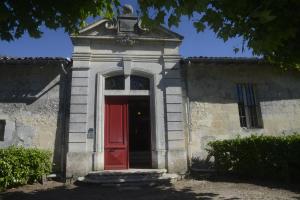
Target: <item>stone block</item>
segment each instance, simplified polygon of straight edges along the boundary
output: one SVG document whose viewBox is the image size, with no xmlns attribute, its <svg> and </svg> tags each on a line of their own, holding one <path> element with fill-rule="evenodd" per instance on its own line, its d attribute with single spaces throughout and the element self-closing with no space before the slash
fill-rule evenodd
<svg viewBox="0 0 300 200">
<path fill-rule="evenodd" d="M 74 95 L 72 96 L 71 97 L 71 104 L 86 104 L 88 103 L 88 99 L 86 95 L 83 96 L 79 95 Z"/>
<path fill-rule="evenodd" d="M 168 143 L 168 149 L 171 150 L 178 149 L 180 150 L 185 149 L 185 143 L 184 139 L 180 140 L 169 140 Z"/>
<path fill-rule="evenodd" d="M 81 123 L 75 122 L 70 122 L 69 125 L 69 132 L 81 132 L 79 133 L 83 132 L 87 132 L 87 123 L 83 122 L 85 123 L 79 122 Z"/>
<path fill-rule="evenodd" d="M 182 103 L 183 99 L 181 95 L 167 95 L 166 98 L 166 102 L 169 103 Z"/>
<path fill-rule="evenodd" d="M 87 112 L 87 105 L 71 105 L 70 108 L 70 113 L 73 114 L 86 114 Z"/>
<path fill-rule="evenodd" d="M 66 170 L 66 177 L 68 178 L 73 177 L 74 179 L 80 176 L 85 176 L 88 172 L 92 171 L 92 163 L 93 153 L 91 152 L 69 152 L 67 153 Z"/>
<path fill-rule="evenodd" d="M 181 112 L 177 113 L 167 113 L 167 121 L 172 122 L 174 122 L 183 121 L 183 117 Z"/>
<path fill-rule="evenodd" d="M 88 84 L 88 78 L 78 77 L 73 77 L 72 80 L 72 86 L 86 86 L 87 88 Z"/>
<path fill-rule="evenodd" d="M 184 140 L 184 135 L 183 131 L 168 131 L 168 140 Z"/>
<path fill-rule="evenodd" d="M 186 173 L 187 169 L 187 155 L 185 150 L 168 150 L 168 165 L 167 163 L 168 168 L 168 172 L 171 173 L 179 173 L 181 174 Z"/>
<path fill-rule="evenodd" d="M 166 150 L 152 150 L 152 157 L 151 155 L 152 161 L 152 167 L 158 169 L 165 169 L 166 167 Z"/>
<path fill-rule="evenodd" d="M 87 118 L 86 114 L 70 114 L 70 122 L 82 122 L 86 123 L 87 122 Z"/>
<path fill-rule="evenodd" d="M 86 143 L 84 142 L 69 142 L 68 144 L 68 148 L 69 152 L 77 152 L 81 153 L 86 152 Z"/>
<path fill-rule="evenodd" d="M 89 76 L 89 71 L 83 70 L 74 71 L 73 69 L 72 74 L 72 78 L 76 78 L 74 77 L 81 78 L 88 78 Z"/>
<path fill-rule="evenodd" d="M 94 152 L 93 154 L 93 158 L 94 166 L 93 170 L 97 171 L 101 171 L 104 170 L 104 152 Z"/>
<path fill-rule="evenodd" d="M 123 65 L 124 75 L 130 75 L 131 74 L 132 62 L 131 58 L 128 58 L 124 57 L 123 60 Z"/>
<path fill-rule="evenodd" d="M 169 94 L 173 95 L 171 94 L 176 94 L 181 95 L 182 93 L 182 88 L 178 86 L 167 86 L 166 88 L 166 92 L 167 96 Z"/>
<path fill-rule="evenodd" d="M 183 109 L 182 106 L 182 104 L 167 104 L 167 112 L 169 113 L 174 112 L 181 113 Z"/>
<path fill-rule="evenodd" d="M 85 133 L 71 133 L 73 132 L 69 133 L 69 142 L 72 143 L 85 143 L 87 138 L 87 134 Z"/>
<path fill-rule="evenodd" d="M 183 123 L 181 122 L 169 122 L 168 121 L 167 126 L 168 131 L 179 131 L 183 130 Z"/>
<path fill-rule="evenodd" d="M 84 86 L 85 87 L 81 87 L 75 86 L 71 88 L 71 95 L 84 95 L 88 94 L 88 87 Z"/>
</svg>

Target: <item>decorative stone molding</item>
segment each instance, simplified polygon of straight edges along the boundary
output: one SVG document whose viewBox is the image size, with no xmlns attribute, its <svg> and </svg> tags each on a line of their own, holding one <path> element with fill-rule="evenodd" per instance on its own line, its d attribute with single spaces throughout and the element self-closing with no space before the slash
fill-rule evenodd
<svg viewBox="0 0 300 200">
<path fill-rule="evenodd" d="M 142 20 L 140 19 L 139 18 L 137 26 L 139 30 L 143 32 L 147 32 L 151 30 L 150 29 L 142 26 Z"/>
<path fill-rule="evenodd" d="M 122 45 L 127 46 L 132 46 L 137 42 L 129 36 L 128 35 L 124 35 L 126 36 L 116 39 L 116 42 Z"/>
<path fill-rule="evenodd" d="M 91 61 L 94 62 L 122 62 L 123 58 L 127 55 L 121 54 L 98 54 L 96 53 L 91 55 Z M 161 59 L 161 55 L 149 54 L 147 55 L 130 55 L 130 60 L 131 58 L 132 62 L 136 62 L 155 63 L 159 63 Z"/>
<path fill-rule="evenodd" d="M 115 18 L 111 20 L 107 20 L 105 23 L 105 28 L 111 30 L 117 30 L 118 28 L 117 22 Z"/>
<path fill-rule="evenodd" d="M 122 59 L 123 63 L 124 75 L 130 75 L 131 74 L 131 70 L 132 60 L 129 58 L 125 57 Z"/>
<path fill-rule="evenodd" d="M 133 13 L 134 11 L 132 6 L 128 4 L 125 4 L 123 7 L 123 15 L 133 15 Z"/>
</svg>

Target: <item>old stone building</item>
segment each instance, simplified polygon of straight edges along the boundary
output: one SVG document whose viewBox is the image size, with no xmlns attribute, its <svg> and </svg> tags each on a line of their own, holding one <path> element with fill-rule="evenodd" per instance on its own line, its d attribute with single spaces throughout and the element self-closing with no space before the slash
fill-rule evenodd
<svg viewBox="0 0 300 200">
<path fill-rule="evenodd" d="M 81 30 L 79 34 L 70 36 L 74 46 L 72 61 L 61 58 L 10 58 L 4 57 L 0 59 L 0 146 L 19 145 L 49 149 L 53 151 L 54 170 L 69 176 L 80 176 L 92 171 L 135 168 L 166 169 L 170 172 L 183 173 L 192 165 L 193 159 L 205 159 L 205 148 L 208 141 L 245 136 L 252 134 L 268 134 L 273 135 L 288 134 L 300 131 L 300 76 L 298 72 L 284 72 L 260 59 L 252 58 L 226 58 L 202 57 L 182 58 L 178 53 L 183 37 L 161 26 L 149 30 L 142 27 L 138 18 L 129 12 L 112 21 L 104 19 L 98 21 Z"/>
</svg>

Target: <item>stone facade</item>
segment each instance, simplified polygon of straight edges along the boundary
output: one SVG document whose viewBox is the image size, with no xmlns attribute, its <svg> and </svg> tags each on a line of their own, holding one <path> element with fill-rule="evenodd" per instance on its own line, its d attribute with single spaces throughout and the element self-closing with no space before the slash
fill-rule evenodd
<svg viewBox="0 0 300 200">
<path fill-rule="evenodd" d="M 189 132 L 190 136 L 189 141 L 189 157 L 197 159 L 205 159 L 206 152 L 205 149 L 208 141 L 233 138 L 238 135 L 243 137 L 253 134 L 279 135 L 300 132 L 300 77 L 299 73 L 295 71 L 289 72 L 264 64 L 230 63 L 230 64 L 214 62 L 212 58 L 211 63 L 193 63 L 186 65 L 187 75 L 186 79 L 187 81 L 189 104 Z M 263 124 L 262 128 L 253 129 L 241 128 L 240 124 L 237 98 L 236 83 L 254 83 L 256 86 L 257 98 L 260 103 Z"/>
<path fill-rule="evenodd" d="M 72 76 L 72 80 L 69 133 L 67 160 L 67 176 L 76 176 L 83 175 L 92 170 L 104 170 L 104 96 L 150 96 L 151 130 L 152 168 L 167 169 L 171 172 L 185 172 L 187 168 L 187 159 L 183 126 L 182 81 L 179 62 L 180 58 L 178 50 L 182 37 L 161 27 L 149 32 L 145 31 L 141 35 L 142 29 L 128 33 L 121 32 L 116 24 L 107 20 L 101 20 L 84 29 L 77 35 L 71 37 L 74 45 Z M 121 91 L 105 91 L 104 86 L 105 78 L 116 75 L 123 75 L 127 77 L 125 81 L 125 89 Z M 128 81 L 131 75 L 137 75 L 150 79 L 150 91 L 139 91 L 129 90 Z M 136 23 L 128 23 L 135 26 L 138 22 L 137 16 L 129 18 Z M 118 24 L 122 22 L 120 16 Z M 80 167 L 75 163 L 80 162 Z M 128 20 L 125 15 L 124 19 Z"/>
<path fill-rule="evenodd" d="M 0 59 L 0 120 L 6 121 L 3 141 L 0 141 L 0 148 L 12 145 L 22 145 L 26 147 L 35 147 L 52 150 L 53 154 L 54 170 L 70 177 L 82 176 L 91 171 L 104 170 L 104 146 L 105 96 L 147 96 L 150 100 L 151 136 L 151 167 L 157 169 L 166 169 L 170 172 L 185 173 L 194 160 L 205 160 L 207 142 L 214 140 L 248 136 L 252 134 L 263 134 L 276 135 L 300 132 L 300 72 L 283 71 L 258 59 L 246 58 L 180 58 L 179 49 L 183 37 L 162 27 L 157 27 L 150 30 L 141 28 L 139 19 L 130 13 L 119 17 L 116 21 L 100 20 L 81 30 L 78 35 L 70 36 L 74 46 L 73 63 L 63 59 L 40 58 L 30 59 Z M 236 88 L 239 83 L 255 83 L 261 114 L 262 128 L 242 128 L 240 122 Z M 125 76 L 124 90 L 105 90 L 105 79 L 117 75 Z M 143 90 L 130 90 L 130 76 L 139 76 L 149 79 L 151 89 Z"/>
<path fill-rule="evenodd" d="M 0 142 L 0 147 L 7 147 L 11 145 L 29 147 L 35 147 L 52 151 L 53 157 L 54 171 L 62 172 L 64 169 L 64 157 L 63 155 L 65 126 L 67 113 L 66 110 L 68 108 L 67 99 L 68 88 L 67 77 L 62 68 L 62 65 L 67 65 L 67 61 L 62 59 L 56 61 L 44 59 L 41 63 L 32 64 L 33 62 L 26 63 L 25 61 L 14 61 L 11 63 L 4 63 L 0 64 L 1 73 L 0 74 L 0 120 L 5 120 L 4 140 Z"/>
</svg>

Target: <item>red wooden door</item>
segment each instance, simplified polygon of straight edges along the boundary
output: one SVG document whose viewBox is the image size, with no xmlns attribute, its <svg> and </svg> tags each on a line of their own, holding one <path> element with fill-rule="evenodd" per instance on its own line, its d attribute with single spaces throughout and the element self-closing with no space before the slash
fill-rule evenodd
<svg viewBox="0 0 300 200">
<path fill-rule="evenodd" d="M 104 157 L 104 170 L 119 169 L 128 169 L 128 104 L 126 98 L 116 97 L 106 97 L 105 102 L 105 134 L 104 138 L 105 142 L 104 150 L 105 148 Z"/>
</svg>

